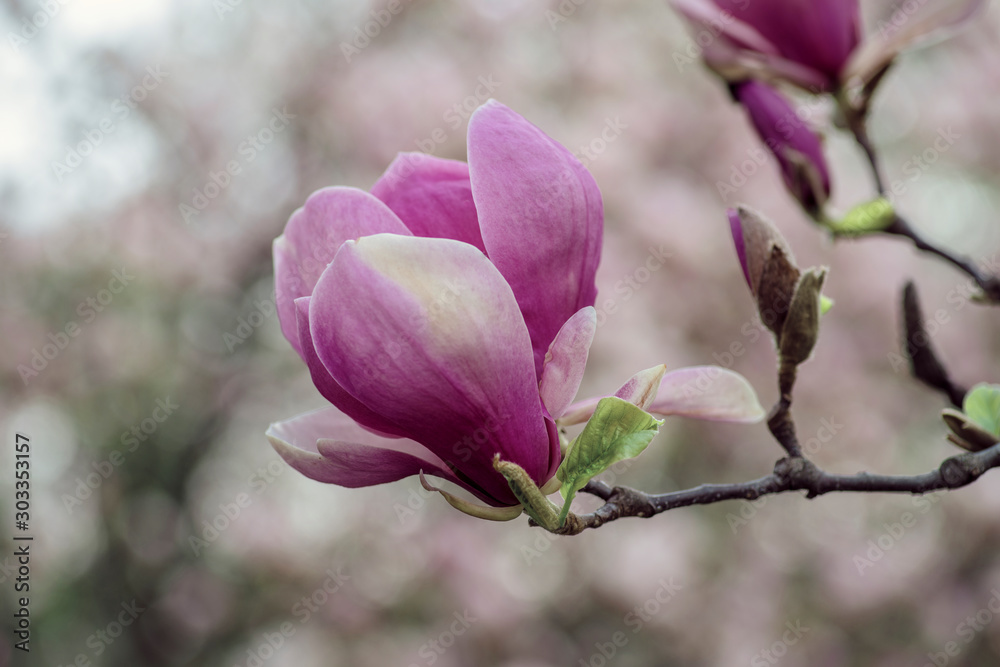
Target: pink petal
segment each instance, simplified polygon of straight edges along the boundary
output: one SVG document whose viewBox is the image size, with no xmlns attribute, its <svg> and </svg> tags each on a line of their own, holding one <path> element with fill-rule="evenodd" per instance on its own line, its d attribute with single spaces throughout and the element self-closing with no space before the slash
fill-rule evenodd
<svg viewBox="0 0 1000 667">
<path fill-rule="evenodd" d="M 668 373 L 662 379 L 656 400 L 647 409 L 650 413 L 661 415 L 677 415 L 706 420 L 746 423 L 753 423 L 761 420 L 765 414 L 751 385 L 741 374 L 715 366 L 701 366 L 675 370 Z"/>
<path fill-rule="evenodd" d="M 294 348 L 302 355 L 302 347 L 298 339 L 297 322 L 294 303 L 295 299 L 310 295 L 318 279 L 344 241 L 371 234 L 387 232 L 406 235 L 411 233 L 386 205 L 366 192 L 354 188 L 332 187 L 319 190 L 310 195 L 304 206 L 293 213 L 282 234 L 273 243 L 276 301 L 282 331 Z"/>
<path fill-rule="evenodd" d="M 530 339 L 510 288 L 490 261 L 475 247 L 458 241 L 383 234 L 346 242 L 317 284 L 310 305 L 310 327 L 317 354 L 332 376 L 345 390 L 456 468 L 460 477 L 477 485 L 502 504 L 515 504 L 505 479 L 492 468 L 494 454 L 523 467 L 540 485 L 544 484 L 552 455 L 551 437 L 546 428 L 532 360 Z"/>
<path fill-rule="evenodd" d="M 401 429 L 370 409 L 347 392 L 334 380 L 316 354 L 311 335 L 309 321 L 309 304 L 312 297 L 301 297 L 295 301 L 298 331 L 298 336 L 302 349 L 300 353 L 308 367 L 314 384 L 321 394 L 342 412 L 365 427 L 387 435 L 400 436 L 407 435 Z"/>
<path fill-rule="evenodd" d="M 403 222 L 415 236 L 449 238 L 469 243 L 485 251 L 470 182 L 468 165 L 463 162 L 443 159 L 421 153 L 400 153 L 373 187 L 370 193 L 386 204 Z"/>
<path fill-rule="evenodd" d="M 589 306 L 579 311 L 565 323 L 553 341 L 545 357 L 540 384 L 540 392 L 543 403 L 552 419 L 558 419 L 575 397 L 584 374 L 591 344 L 596 331 L 596 310 Z"/>
<path fill-rule="evenodd" d="M 409 439 L 380 437 L 360 427 L 348 417 L 334 408 L 326 408 L 270 425 L 266 434 L 273 447 L 286 462 L 305 476 L 320 482 L 355 488 L 392 482 L 424 472 L 458 484 L 482 497 L 476 489 L 463 483 L 452 474 L 444 462 L 420 444 Z"/>
<path fill-rule="evenodd" d="M 645 410 L 651 405 L 657 396 L 660 383 L 666 371 L 665 365 L 661 365 L 644 370 L 635 375 L 620 388 L 616 391 L 615 396 Z"/>
<path fill-rule="evenodd" d="M 644 370 L 638 373 L 631 378 L 615 392 L 614 396 L 625 400 L 642 409 L 646 410 L 656 397 L 661 380 L 665 372 L 665 365 L 661 365 Z M 559 419 L 559 423 L 564 426 L 574 425 L 589 420 L 603 396 L 583 400 L 569 407 Z"/>
<path fill-rule="evenodd" d="M 562 325 L 581 308 L 593 305 L 596 297 L 595 273 L 599 261 L 603 228 L 603 206 L 600 192 L 590 173 L 571 153 L 513 111 L 491 100 L 474 112 L 469 123 L 468 150 L 472 187 L 486 249 L 491 259 L 512 288 L 531 336 L 536 373 L 540 375 L 546 352 Z"/>
</svg>

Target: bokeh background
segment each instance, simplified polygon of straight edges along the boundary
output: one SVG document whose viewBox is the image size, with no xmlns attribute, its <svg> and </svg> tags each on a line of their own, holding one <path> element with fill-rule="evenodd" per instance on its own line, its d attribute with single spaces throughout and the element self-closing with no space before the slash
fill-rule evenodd
<svg viewBox="0 0 1000 667">
<path fill-rule="evenodd" d="M 1000 473 L 991 473 L 968 489 L 923 500 L 883 495 L 831 495 L 809 502 L 797 494 L 673 511 L 651 520 L 627 519 L 573 538 L 554 538 L 522 521 L 495 525 L 458 514 L 412 480 L 350 491 L 311 482 L 285 466 L 262 436 L 267 425 L 323 404 L 273 316 L 270 243 L 310 191 L 336 183 L 368 188 L 398 151 L 422 150 L 464 160 L 467 112 L 492 95 L 587 159 L 606 200 L 606 241 L 598 281 L 602 300 L 614 300 L 597 334 L 581 395 L 605 394 L 641 368 L 716 363 L 745 374 L 768 406 L 776 399 L 773 348 L 758 324 L 732 249 L 724 214 L 727 205 L 746 201 L 775 219 L 804 263 L 830 266 L 826 292 L 835 299 L 814 358 L 800 370 L 795 412 L 802 438 L 817 462 L 833 471 L 923 472 L 953 453 L 937 414 L 945 398 L 913 382 L 899 361 L 899 293 L 906 278 L 915 279 L 933 325 L 933 340 L 960 384 L 1000 380 L 1000 320 L 996 311 L 969 303 L 966 278 L 896 239 L 831 243 L 785 195 L 774 161 L 751 162 L 761 145 L 721 84 L 696 62 L 697 47 L 666 3 L 655 1 L 404 0 L 391 14 L 381 2 L 139 1 L 8 2 L 0 9 L 0 283 L 3 554 L 11 554 L 14 432 L 30 435 L 32 446 L 32 653 L 13 652 L 9 625 L 14 593 L 9 560 L 0 560 L 4 624 L 0 665 L 388 666 L 793 665 L 897 667 L 930 664 L 994 665 L 1000 655 L 1000 560 Z M 897 203 L 929 238 L 981 261 L 997 261 L 1000 239 L 1000 9 L 995 5 L 955 38 L 906 54 L 876 97 L 872 131 L 889 179 L 905 184 Z M 764 475 L 781 453 L 763 425 L 736 426 L 672 419 L 640 460 L 606 475 L 607 480 L 657 492 Z M 837 206 L 843 210 L 872 196 L 869 175 L 858 151 L 831 123 L 829 103 L 799 98 L 800 114 L 826 132 Z M 17 370 L 71 323 L 78 331 L 35 376 Z M 894 5 L 863 1 L 870 33 Z M 652 275 L 636 271 L 653 251 L 669 256 Z M 943 131 L 956 138 L 946 150 L 923 153 Z M 137 605 L 137 620 L 116 629 L 122 606 Z M 616 289 L 628 277 L 642 281 L 637 290 Z M 240 173 L 220 177 L 234 160 Z M 723 197 L 719 182 L 738 186 Z"/>
</svg>

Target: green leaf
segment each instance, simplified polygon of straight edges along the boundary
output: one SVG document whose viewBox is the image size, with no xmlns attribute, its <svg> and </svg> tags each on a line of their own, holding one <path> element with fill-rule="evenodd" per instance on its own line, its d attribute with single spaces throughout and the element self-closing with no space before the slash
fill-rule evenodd
<svg viewBox="0 0 1000 667">
<path fill-rule="evenodd" d="M 963 411 L 973 422 L 992 435 L 1000 437 L 1000 385 L 993 385 L 982 383 L 972 388 L 967 394 L 963 402 Z"/>
<path fill-rule="evenodd" d="M 556 474 L 557 478 L 563 483 L 561 491 L 565 501 L 558 519 L 560 526 L 565 522 L 573 496 L 595 476 L 619 461 L 637 456 L 647 447 L 663 422 L 633 404 L 616 397 L 606 397 L 599 402 L 593 415 L 582 432 L 571 444 Z"/>
<path fill-rule="evenodd" d="M 893 205 L 886 198 L 880 198 L 861 204 L 853 208 L 840 221 L 830 221 L 829 226 L 837 235 L 859 235 L 884 230 L 892 224 L 896 217 Z"/>
</svg>

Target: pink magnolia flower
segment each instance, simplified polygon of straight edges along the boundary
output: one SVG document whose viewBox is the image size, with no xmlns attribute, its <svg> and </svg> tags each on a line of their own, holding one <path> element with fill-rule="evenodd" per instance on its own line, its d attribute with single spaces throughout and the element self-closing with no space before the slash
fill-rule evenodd
<svg viewBox="0 0 1000 667">
<path fill-rule="evenodd" d="M 936 29 L 954 26 L 967 19 L 985 4 L 985 0 L 942 0 L 912 9 L 907 5 L 878 25 L 878 32 L 863 42 L 858 0 L 669 0 L 698 30 L 707 64 L 728 79 L 763 78 L 781 78 L 812 91 L 831 91 L 852 80 L 866 82 L 892 61 L 901 50 Z"/>
<path fill-rule="evenodd" d="M 540 488 L 552 479 L 562 459 L 557 423 L 576 423 L 592 415 L 597 399 L 570 406 L 580 385 L 596 328 L 595 281 L 603 231 L 603 203 L 594 178 L 570 152 L 511 110 L 492 100 L 471 115 L 468 132 L 468 164 L 417 154 L 401 154 L 369 192 L 338 186 L 317 191 L 292 215 L 273 247 L 277 301 L 282 332 L 307 364 L 316 388 L 334 406 L 271 425 L 266 436 L 285 461 L 309 478 L 350 488 L 395 481 L 421 472 L 451 481 L 496 508 L 519 506 L 504 477 L 493 469 L 494 456 L 521 466 Z M 657 412 L 731 421 L 757 421 L 763 414 L 752 388 L 739 375 L 720 369 L 690 369 L 665 376 L 663 366 L 638 375 L 620 390 L 622 397 Z M 665 396 L 654 403 L 658 388 Z"/>
<path fill-rule="evenodd" d="M 817 211 L 830 196 L 830 176 L 819 136 L 798 116 L 787 99 L 782 94 L 766 83 L 750 80 L 734 84 L 731 88 L 733 95 L 746 110 L 757 133 L 777 159 L 786 187 L 802 204 L 809 211 Z"/>
<path fill-rule="evenodd" d="M 307 364 L 316 387 L 335 406 L 272 425 L 267 436 L 286 462 L 313 479 L 352 488 L 383 483 L 424 472 L 453 482 L 495 507 L 518 504 L 503 477 L 492 469 L 494 454 L 521 466 L 541 486 L 552 477 L 560 462 L 560 442 L 554 421 L 570 403 L 580 383 L 596 325 L 594 278 L 600 255 L 603 227 L 603 199 L 591 175 L 569 151 L 505 106 L 491 101 L 473 113 L 468 130 L 468 164 L 417 154 L 400 154 L 370 192 L 336 186 L 315 192 L 294 214 L 273 246 L 279 318 L 285 336 Z"/>
</svg>

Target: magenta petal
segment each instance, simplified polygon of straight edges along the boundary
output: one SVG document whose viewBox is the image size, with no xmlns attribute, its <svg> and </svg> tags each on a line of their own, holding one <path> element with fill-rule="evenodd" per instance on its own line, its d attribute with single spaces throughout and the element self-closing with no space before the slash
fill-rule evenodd
<svg viewBox="0 0 1000 667">
<path fill-rule="evenodd" d="M 558 419 L 570 404 L 577 393 L 585 371 L 590 347 L 596 331 L 596 310 L 589 306 L 578 312 L 566 322 L 554 339 L 545 357 L 540 384 L 540 392 L 543 403 L 552 419 Z"/>
<path fill-rule="evenodd" d="M 282 331 L 294 348 L 302 355 L 302 347 L 299 341 L 294 301 L 298 298 L 310 295 L 318 279 L 345 240 L 383 232 L 410 235 L 409 230 L 387 206 L 368 193 L 354 188 L 331 187 L 319 190 L 310 195 L 304 206 L 293 213 L 285 227 L 283 234 L 274 240 L 273 249 L 275 272 L 276 302 Z"/>
<path fill-rule="evenodd" d="M 303 297 L 295 300 L 299 339 L 302 347 L 300 354 L 308 367 L 314 384 L 321 394 L 325 398 L 345 414 L 365 427 L 385 434 L 403 437 L 407 434 L 397 426 L 371 410 L 365 405 L 352 396 L 337 383 L 320 360 L 314 348 L 310 331 L 308 310 L 311 297 Z"/>
<path fill-rule="evenodd" d="M 382 234 L 346 243 L 318 282 L 309 309 L 311 333 L 319 358 L 341 386 L 373 411 L 387 418 L 459 471 L 458 475 L 477 485 L 501 503 L 515 504 L 505 479 L 492 468 L 494 454 L 522 466 L 540 485 L 545 482 L 550 460 L 550 435 L 546 429 L 534 370 L 529 336 L 509 286 L 488 259 L 473 246 L 453 240 L 395 236 Z"/>
<path fill-rule="evenodd" d="M 836 80 L 860 40 L 860 8 L 857 0 L 749 0 L 713 0 L 720 8 L 731 13 L 735 18 L 753 27 L 787 58 L 817 70 Z"/>
<path fill-rule="evenodd" d="M 786 187 L 808 210 L 816 210 L 830 194 L 830 177 L 820 138 L 804 121 L 800 120 L 795 110 L 784 96 L 770 85 L 757 81 L 747 81 L 732 86 L 734 96 L 747 111 L 757 133 L 779 162 Z M 804 178 L 803 170 L 797 161 L 810 165 L 818 178 L 816 185 L 820 192 L 815 191 L 809 179 Z"/>
<path fill-rule="evenodd" d="M 562 325 L 581 308 L 593 305 L 596 297 L 595 274 L 600 257 L 603 222 L 603 206 L 600 192 L 590 173 L 571 153 L 513 111 L 492 100 L 473 112 L 468 129 L 468 154 L 472 185 L 485 247 L 491 259 L 512 288 L 531 336 L 536 373 L 540 375 L 546 352 Z"/>
<path fill-rule="evenodd" d="M 463 483 L 453 475 L 443 461 L 417 442 L 408 439 L 380 437 L 360 427 L 348 417 L 333 408 L 326 408 L 270 425 L 266 434 L 273 447 L 286 462 L 304 475 L 314 480 L 350 488 L 369 486 L 391 482 L 423 472 L 458 484 L 482 497 L 475 489 Z"/>
<path fill-rule="evenodd" d="M 731 13 L 712 0 L 671 0 L 671 4 L 691 23 L 705 62 L 729 80 L 743 80 L 750 77 L 767 79 L 780 78 L 813 92 L 832 89 L 836 84 L 836 78 L 825 72 L 787 56 L 744 17 Z"/>
<path fill-rule="evenodd" d="M 562 461 L 562 454 L 559 427 L 553 419 L 545 417 L 545 424 L 549 440 L 549 465 L 544 478 L 548 480 L 552 478 L 556 473 Z"/>
<path fill-rule="evenodd" d="M 469 243 L 485 251 L 471 188 L 468 165 L 464 162 L 443 159 L 421 153 L 400 153 L 372 188 L 371 194 L 385 203 L 403 222 L 416 237 L 449 238 Z"/>
<path fill-rule="evenodd" d="M 753 287 L 748 268 L 746 250 L 744 239 L 742 223 L 738 211 L 731 208 L 727 210 L 731 232 L 742 271 L 748 285 L 753 291 Z"/>
<path fill-rule="evenodd" d="M 736 17 L 729 9 L 725 8 L 724 3 L 711 0 L 670 0 L 672 6 L 686 18 L 698 32 L 699 42 L 709 42 L 701 48 L 711 47 L 715 41 L 714 36 L 717 34 L 737 47 L 754 51 L 764 54 L 779 55 L 778 48 L 747 22 Z M 714 39 L 700 36 L 705 31 Z"/>
</svg>

